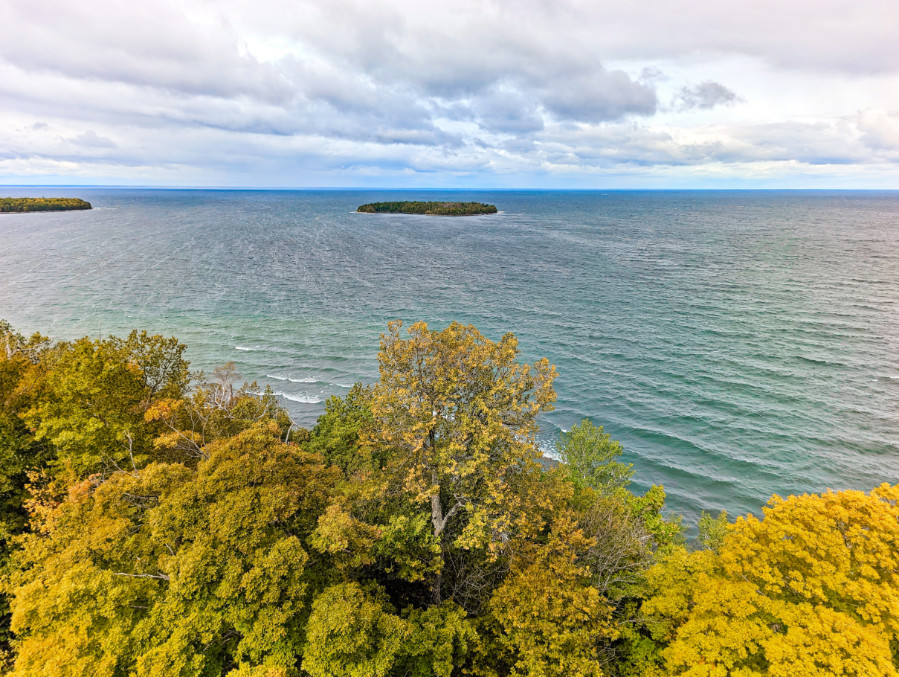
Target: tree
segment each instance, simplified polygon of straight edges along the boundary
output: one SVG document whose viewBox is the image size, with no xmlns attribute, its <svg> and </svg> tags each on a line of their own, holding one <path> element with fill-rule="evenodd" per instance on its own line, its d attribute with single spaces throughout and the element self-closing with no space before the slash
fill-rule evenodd
<svg viewBox="0 0 899 677">
<path fill-rule="evenodd" d="M 561 442 L 568 464 L 545 469 L 536 444 L 537 416 L 552 407 L 554 368 L 545 360 L 522 365 L 513 335 L 492 342 L 472 327 L 454 323 L 441 332 L 392 322 L 382 339 L 379 382 L 330 400 L 314 431 L 297 430 L 272 394 L 248 383 L 238 388 L 233 364 L 196 378 L 191 393 L 180 343 L 133 332 L 128 338 L 62 343 L 0 367 L 16 377 L 4 405 L 15 434 L 31 435 L 25 446 L 46 451 L 50 472 L 32 473 L 20 496 L 32 522 L 15 557 L 13 627 L 18 636 L 15 675 L 250 677 L 390 677 L 606 674 L 626 647 L 629 661 L 651 638 L 632 630 L 643 572 L 658 553 L 679 552 L 680 526 L 663 515 L 664 491 L 658 486 L 637 497 L 625 490 L 631 468 L 616 461 L 621 447 L 587 420 Z"/>
<path fill-rule="evenodd" d="M 309 620 L 307 650 L 303 660 L 303 669 L 314 677 L 386 677 L 391 671 L 404 642 L 411 634 L 411 626 L 393 612 L 383 592 L 378 590 L 368 591 L 356 583 L 343 583 L 326 588 L 315 600 Z"/>
<path fill-rule="evenodd" d="M 144 412 L 144 421 L 154 427 L 158 433 L 152 442 L 157 456 L 189 463 L 205 458 L 205 447 L 216 440 L 227 439 L 262 423 L 272 422 L 277 426 L 280 436 L 286 441 L 290 440 L 294 425 L 288 414 L 280 405 L 269 387 L 262 391 L 255 381 L 236 388 L 237 374 L 234 363 L 230 362 L 215 369 L 210 379 L 202 372 L 196 375 L 193 393 L 183 397 L 160 398 Z"/>
<path fill-rule="evenodd" d="M 717 552 L 723 544 L 731 525 L 728 521 L 726 511 L 722 511 L 717 517 L 712 517 L 712 515 L 703 511 L 698 522 L 698 539 L 699 544 L 706 548 L 713 550 Z"/>
<path fill-rule="evenodd" d="M 654 633 L 664 646 L 660 656 L 671 675 L 782 675 L 786 676 L 865 675 L 884 677 L 899 673 L 899 486 L 883 485 L 869 493 L 848 491 L 784 498 L 772 497 L 761 520 L 750 515 L 731 526 L 718 549 L 688 553 L 681 547 L 648 573 L 651 593 L 642 608 L 654 618 Z"/>
<path fill-rule="evenodd" d="M 613 441 L 601 426 L 597 427 L 588 419 L 583 419 L 580 424 L 575 424 L 568 433 L 563 433 L 557 446 L 559 455 L 563 463 L 567 466 L 576 485 L 583 487 L 589 487 L 601 494 L 609 494 L 628 485 L 634 472 L 631 464 L 625 464 L 617 461 L 623 450 L 620 442 Z"/>
<path fill-rule="evenodd" d="M 19 415 L 31 407 L 40 392 L 44 374 L 41 359 L 49 347 L 48 339 L 36 334 L 28 340 L 13 330 L 7 322 L 0 320 L 0 552 L 8 553 L 10 539 L 23 530 L 27 521 L 27 515 L 23 505 L 26 498 L 27 469 L 39 466 L 51 457 L 52 451 L 37 440 Z"/>
<path fill-rule="evenodd" d="M 26 538 L 16 579 L 12 626 L 19 637 L 16 676 L 95 675 L 112 677 L 119 674 L 216 676 L 240 668 L 239 674 L 295 674 L 305 637 L 312 558 L 303 545 L 324 510 L 338 473 L 321 465 L 321 458 L 279 441 L 279 428 L 272 423 L 252 427 L 232 439 L 214 442 L 194 469 L 179 463 L 153 463 L 134 472 L 117 471 L 106 479 L 94 478 L 74 485 L 63 502 L 34 507 L 38 529 Z"/>
<path fill-rule="evenodd" d="M 404 610 L 404 617 L 412 629 L 411 634 L 405 642 L 398 658 L 397 673 L 408 677 L 450 677 L 470 661 L 470 657 L 481 643 L 473 621 L 462 608 L 451 601 L 445 601 L 440 605 L 421 610 L 411 607 Z"/>
<path fill-rule="evenodd" d="M 34 431 L 35 438 L 52 446 L 57 455 L 52 464 L 57 472 L 67 470 L 79 477 L 102 471 L 111 472 L 117 469 L 133 469 L 149 461 L 153 451 L 152 440 L 157 432 L 144 421 L 145 414 L 158 400 L 182 398 L 188 385 L 188 364 L 182 357 L 186 347 L 173 339 L 133 332 L 127 339 L 112 338 L 94 341 L 86 338 L 70 343 L 60 343 L 45 355 L 43 362 L 47 370 L 41 394 L 30 409 L 22 414 L 23 419 Z"/>
<path fill-rule="evenodd" d="M 402 322 L 391 322 L 382 338 L 379 356 L 380 380 L 374 387 L 370 408 L 376 426 L 369 443 L 390 449 L 391 457 L 385 469 L 394 490 L 404 491 L 429 509 L 433 539 L 446 545 L 445 533 L 453 533 L 452 544 L 460 548 L 489 547 L 495 550 L 510 539 L 514 531 L 528 521 L 531 508 L 525 496 L 515 491 L 523 476 L 535 468 L 537 413 L 551 409 L 555 396 L 552 385 L 556 370 L 544 359 L 531 366 L 518 363 L 518 341 L 509 333 L 494 343 L 472 327 L 454 323 L 442 331 L 431 331 L 422 321 L 408 328 L 408 339 L 401 336 Z M 440 575 L 434 585 L 434 601 L 441 602 Z"/>
<path fill-rule="evenodd" d="M 309 448 L 321 454 L 329 464 L 340 468 L 348 478 L 358 473 L 382 467 L 385 460 L 383 453 L 375 457 L 360 442 L 363 436 L 369 435 L 373 420 L 370 404 L 371 396 L 370 389 L 356 383 L 343 399 L 334 395 L 325 402 L 325 412 L 319 418 L 312 432 Z"/>
<path fill-rule="evenodd" d="M 490 610 L 500 629 L 499 645 L 511 653 L 512 674 L 545 677 L 564 674 L 585 677 L 601 677 L 603 671 L 600 661 L 603 642 L 616 636 L 612 618 L 613 608 L 592 583 L 592 572 L 580 554 L 597 544 L 582 533 L 576 524 L 566 519 L 557 519 L 547 544 L 522 544 L 523 550 L 516 559 L 509 575 L 490 600 Z"/>
<path fill-rule="evenodd" d="M 29 470 L 47 463 L 53 456 L 53 449 L 37 439 L 19 415 L 33 406 L 42 389 L 45 372 L 42 361 L 49 348 L 49 340 L 37 333 L 28 339 L 12 329 L 8 322 L 0 320 L 0 577 L 8 574 L 9 559 L 17 537 L 27 528 L 28 518 L 25 502 L 30 498 L 27 490 Z M 9 622 L 9 598 L 5 589 L 0 597 L 0 671 L 11 654 Z"/>
</svg>

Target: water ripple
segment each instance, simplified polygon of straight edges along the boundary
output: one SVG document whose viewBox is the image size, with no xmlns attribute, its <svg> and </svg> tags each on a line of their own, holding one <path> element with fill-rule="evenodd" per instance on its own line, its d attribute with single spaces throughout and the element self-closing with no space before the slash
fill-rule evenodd
<svg viewBox="0 0 899 677">
<path fill-rule="evenodd" d="M 39 331 L 63 338 L 123 333 L 137 326 L 183 339 L 195 368 L 208 369 L 233 359 L 244 378 L 272 386 L 301 425 L 312 426 L 327 397 L 376 379 L 378 338 L 389 319 L 425 320 L 438 328 L 453 320 L 473 323 L 494 340 L 509 330 L 518 335 L 524 359 L 549 358 L 559 369 L 557 408 L 542 420 L 541 444 L 551 450 L 558 433 L 587 415 L 621 440 L 637 471 L 637 488 L 664 483 L 672 506 L 693 521 L 700 510 L 757 511 L 770 494 L 869 487 L 899 478 L 899 193 L 704 192 L 529 192 L 455 193 L 453 198 L 492 202 L 505 212 L 495 218 L 457 219 L 402 218 L 384 215 L 361 219 L 350 212 L 360 203 L 387 199 L 440 199 L 444 194 L 334 191 L 162 191 L 77 189 L 97 210 L 4 218 L 0 256 L 0 314 L 24 332 Z"/>
</svg>

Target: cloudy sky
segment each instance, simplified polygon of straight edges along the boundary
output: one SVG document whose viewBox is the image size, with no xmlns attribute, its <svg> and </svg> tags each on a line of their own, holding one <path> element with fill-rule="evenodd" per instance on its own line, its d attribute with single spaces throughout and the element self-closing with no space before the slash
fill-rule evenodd
<svg viewBox="0 0 899 677">
<path fill-rule="evenodd" d="M 742 187 L 899 188 L 899 0 L 253 0 L 81 0 L 0 0 L 0 183 L 304 187 L 333 186 L 620 188 Z"/>
</svg>

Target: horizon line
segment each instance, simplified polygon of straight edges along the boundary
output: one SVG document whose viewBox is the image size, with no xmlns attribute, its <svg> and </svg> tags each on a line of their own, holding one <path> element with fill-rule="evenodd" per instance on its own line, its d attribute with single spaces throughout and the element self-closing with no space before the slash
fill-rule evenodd
<svg viewBox="0 0 899 677">
<path fill-rule="evenodd" d="M 188 185 L 184 186 L 170 185 L 90 184 L 0 184 L 0 188 L 21 189 L 47 188 L 110 189 L 168 190 L 268 191 L 369 191 L 424 192 L 442 191 L 447 192 L 613 192 L 691 192 L 695 191 L 712 192 L 899 192 L 899 188 L 836 188 L 832 187 L 824 188 L 715 187 L 629 188 L 585 188 L 581 187 L 567 188 L 502 187 L 498 188 L 442 187 L 398 187 L 384 186 L 380 187 L 362 186 L 295 186 L 291 187 L 263 186 Z"/>
</svg>

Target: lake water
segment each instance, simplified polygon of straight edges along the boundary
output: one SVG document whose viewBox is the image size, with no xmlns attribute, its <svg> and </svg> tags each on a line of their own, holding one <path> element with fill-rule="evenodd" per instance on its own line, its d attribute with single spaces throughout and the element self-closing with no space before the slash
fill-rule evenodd
<svg viewBox="0 0 899 677">
<path fill-rule="evenodd" d="M 2 195 L 78 196 L 94 203 L 93 211 L 0 216 L 0 314 L 22 332 L 40 331 L 57 338 L 122 334 L 136 327 L 176 336 L 189 345 L 189 358 L 197 369 L 234 361 L 243 377 L 273 386 L 301 425 L 312 426 L 328 395 L 345 393 L 352 382 L 376 379 L 378 338 L 389 319 L 422 320 L 439 329 L 454 319 L 473 324 L 492 339 L 510 331 L 519 336 L 523 359 L 549 358 L 559 368 L 557 408 L 542 419 L 541 444 L 550 449 L 559 431 L 588 416 L 624 443 L 627 460 L 636 464 L 636 489 L 664 483 L 671 507 L 693 521 L 701 510 L 755 511 L 772 495 L 899 483 L 899 192 L 608 192 L 212 191 L 0 188 Z M 499 215 L 459 218 L 354 214 L 359 203 L 396 199 L 476 200 L 498 205 Z"/>
</svg>

